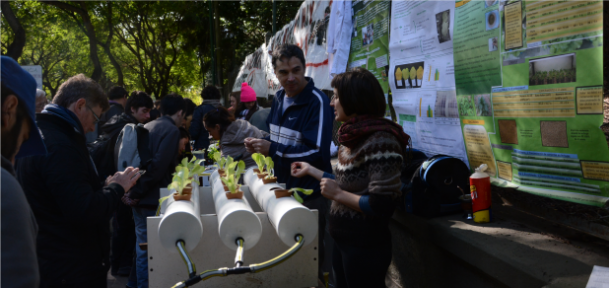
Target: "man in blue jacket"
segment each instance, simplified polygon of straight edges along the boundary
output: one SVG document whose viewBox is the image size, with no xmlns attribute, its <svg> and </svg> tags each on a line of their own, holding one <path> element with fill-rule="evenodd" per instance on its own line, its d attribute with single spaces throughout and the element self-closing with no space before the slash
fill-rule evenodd
<svg viewBox="0 0 610 288">
<path fill-rule="evenodd" d="M 277 92 L 267 120 L 270 131 L 270 135 L 263 139 L 255 139 L 249 138 L 244 141 L 248 152 L 256 152 L 272 157 L 275 167 L 274 171 L 279 183 L 285 183 L 288 189 L 296 187 L 315 190 L 313 194 L 309 196 L 302 195 L 306 208 L 319 210 L 319 264 L 322 265 L 324 255 L 323 242 L 328 204 L 325 198 L 321 197 L 319 181 L 311 177 L 295 178 L 290 176 L 291 164 L 300 161 L 309 162 L 312 166 L 332 174 L 330 159 L 330 144 L 332 139 L 333 114 L 328 97 L 316 87 L 312 79 L 304 76 L 306 67 L 303 51 L 296 45 L 284 44 L 272 53 L 272 62 L 276 75 L 283 88 Z"/>
</svg>

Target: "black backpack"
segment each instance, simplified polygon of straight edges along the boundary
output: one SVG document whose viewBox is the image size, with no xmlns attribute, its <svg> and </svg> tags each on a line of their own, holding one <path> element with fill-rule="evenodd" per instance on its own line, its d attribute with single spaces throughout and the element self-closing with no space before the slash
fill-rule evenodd
<svg viewBox="0 0 610 288">
<path fill-rule="evenodd" d="M 114 162 L 114 149 L 117 137 L 120 131 L 119 131 L 111 135 L 100 135 L 94 142 L 87 144 L 90 155 L 96 167 L 100 181 L 104 181 L 108 176 L 113 175 L 116 171 L 116 166 Z"/>
<path fill-rule="evenodd" d="M 407 212 L 429 218 L 461 212 L 461 204 L 458 198 L 462 194 L 456 186 L 460 186 L 465 192 L 469 192 L 469 181 L 470 171 L 466 165 L 459 159 L 444 155 L 438 155 L 428 158 L 421 152 L 415 150 L 411 161 L 400 176 L 403 183 L 402 192 L 404 199 L 404 205 L 402 208 Z"/>
</svg>

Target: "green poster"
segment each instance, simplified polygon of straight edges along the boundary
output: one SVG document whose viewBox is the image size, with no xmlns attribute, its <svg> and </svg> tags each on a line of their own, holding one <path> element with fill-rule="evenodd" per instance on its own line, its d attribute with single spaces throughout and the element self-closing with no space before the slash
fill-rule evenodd
<svg viewBox="0 0 610 288">
<path fill-rule="evenodd" d="M 350 53 L 348 63 L 349 68 L 358 67 L 362 67 L 373 73 L 379 81 L 387 97 L 388 91 L 388 74 L 389 64 L 388 60 L 389 26 L 390 1 L 381 1 L 383 0 L 369 1 L 358 0 L 352 2 L 354 27 L 352 33 Z"/>
<path fill-rule="evenodd" d="M 599 1 L 488 1 L 456 1 L 456 32 L 454 50 L 458 107 L 468 159 L 472 169 L 485 162 L 496 184 L 513 186 L 523 191 L 543 196 L 602 207 L 608 200 L 608 148 L 605 136 L 599 127 L 603 122 L 603 4 Z M 488 39 L 486 44 L 481 38 Z"/>
</svg>

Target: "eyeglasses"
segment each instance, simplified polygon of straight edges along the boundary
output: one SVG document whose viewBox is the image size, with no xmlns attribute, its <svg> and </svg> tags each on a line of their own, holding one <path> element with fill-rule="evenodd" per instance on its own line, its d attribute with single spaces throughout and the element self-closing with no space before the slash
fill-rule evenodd
<svg viewBox="0 0 610 288">
<path fill-rule="evenodd" d="M 87 109 L 89 109 L 93 115 L 95 119 L 94 124 L 97 124 L 100 120 L 100 119 L 92 109 L 93 108 L 91 108 L 87 105 L 86 104 Z"/>
</svg>

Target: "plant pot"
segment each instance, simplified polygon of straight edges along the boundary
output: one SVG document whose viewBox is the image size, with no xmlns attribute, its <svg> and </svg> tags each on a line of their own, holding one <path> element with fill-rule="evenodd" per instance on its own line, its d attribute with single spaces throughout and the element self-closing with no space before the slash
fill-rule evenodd
<svg viewBox="0 0 610 288">
<path fill-rule="evenodd" d="M 264 173 L 265 172 L 263 169 L 262 173 L 258 168 L 254 168 L 253 171 L 255 174 Z"/>
<path fill-rule="evenodd" d="M 264 173 L 258 173 L 256 174 L 259 179 L 262 179 L 267 176 L 267 174 L 263 172 Z"/>
<path fill-rule="evenodd" d="M 191 195 L 192 193 L 192 188 L 191 184 L 188 184 L 184 189 L 183 187 L 182 194 L 187 195 Z"/>
<path fill-rule="evenodd" d="M 225 193 L 228 200 L 229 199 L 242 199 L 243 197 L 243 193 L 241 190 L 235 193 L 227 192 Z"/>
<path fill-rule="evenodd" d="M 191 197 L 191 194 L 183 194 L 181 195 L 176 192 L 173 195 L 174 200 L 176 201 L 183 200 L 190 201 Z"/>
<path fill-rule="evenodd" d="M 278 189 L 274 190 L 274 191 L 276 199 L 279 198 L 287 197 L 291 197 L 293 193 L 294 192 L 289 192 L 289 190 L 285 189 Z"/>
<path fill-rule="evenodd" d="M 225 173 L 224 169 L 221 170 L 220 168 L 218 171 L 220 177 L 225 177 Z"/>
<path fill-rule="evenodd" d="M 270 178 L 263 178 L 262 180 L 264 184 L 276 183 L 277 181 L 277 177 L 272 177 Z"/>
<path fill-rule="evenodd" d="M 229 191 L 228 187 L 223 183 L 223 185 L 222 183 L 224 191 Z"/>
</svg>

